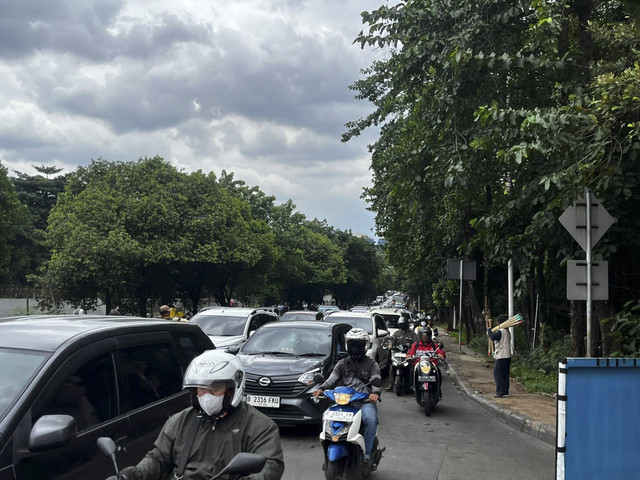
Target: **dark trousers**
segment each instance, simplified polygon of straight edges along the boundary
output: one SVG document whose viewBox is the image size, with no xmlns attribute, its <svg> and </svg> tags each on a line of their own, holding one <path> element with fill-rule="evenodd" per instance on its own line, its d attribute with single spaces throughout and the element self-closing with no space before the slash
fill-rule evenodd
<svg viewBox="0 0 640 480">
<path fill-rule="evenodd" d="M 496 394 L 501 395 L 505 395 L 509 394 L 509 382 L 510 368 L 511 358 L 507 358 L 503 359 L 496 359 L 494 366 L 494 378 L 496 385 Z"/>
</svg>

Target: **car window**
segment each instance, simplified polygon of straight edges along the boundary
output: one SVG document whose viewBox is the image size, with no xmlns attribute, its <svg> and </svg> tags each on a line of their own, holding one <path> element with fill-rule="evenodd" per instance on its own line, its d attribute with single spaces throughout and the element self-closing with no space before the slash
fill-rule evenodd
<svg viewBox="0 0 640 480">
<path fill-rule="evenodd" d="M 388 328 L 387 327 L 383 318 L 381 315 L 375 315 L 374 317 L 376 324 L 376 329 L 379 330 L 385 330 Z"/>
<path fill-rule="evenodd" d="M 347 352 L 345 337 L 346 331 L 344 330 L 340 330 L 337 334 L 336 343 L 337 349 L 337 353 L 343 352 Z"/>
<path fill-rule="evenodd" d="M 345 317 L 338 315 L 332 314 L 324 317 L 323 321 L 334 323 L 345 323 L 350 325 L 354 328 L 360 328 L 364 330 L 369 334 L 373 334 L 373 322 L 370 316 L 362 317 Z"/>
<path fill-rule="evenodd" d="M 249 332 L 256 330 L 263 325 L 270 322 L 275 321 L 275 317 L 271 315 L 261 314 L 257 314 L 252 317 L 249 327 Z"/>
<path fill-rule="evenodd" d="M 0 420 L 4 416 L 46 360 L 46 355 L 40 352 L 29 352 L 22 350 L 0 349 L 0 365 L 2 365 L 2 369 L 0 369 Z"/>
<path fill-rule="evenodd" d="M 250 338 L 242 349 L 242 353 L 250 355 L 265 352 L 274 352 L 295 355 L 306 355 L 311 354 L 328 355 L 331 347 L 331 340 L 329 332 L 320 329 L 298 328 L 294 328 L 285 329 L 279 328 L 267 328 L 259 331 Z"/>
<path fill-rule="evenodd" d="M 191 335 L 178 333 L 174 335 L 183 354 L 182 359 L 182 365 L 185 370 L 191 360 L 206 350 L 215 348 L 207 343 L 197 340 L 201 340 Z"/>
<path fill-rule="evenodd" d="M 45 403 L 42 409 L 35 418 L 49 414 L 65 414 L 74 417 L 79 432 L 102 422 L 109 420 L 117 415 L 117 408 L 115 378 L 113 363 L 110 353 L 106 353 L 90 360 L 72 374 L 64 379 L 62 383 Z"/>
<path fill-rule="evenodd" d="M 122 405 L 122 414 L 182 391 L 182 376 L 180 364 L 173 351 L 170 343 L 139 346 L 119 350 L 117 353 L 119 357 L 119 378 L 123 386 Z"/>
<path fill-rule="evenodd" d="M 243 334 L 246 324 L 246 316 L 208 315 L 204 314 L 194 316 L 190 321 L 200 326 L 203 331 L 208 335 L 215 336 L 234 336 Z"/>
</svg>

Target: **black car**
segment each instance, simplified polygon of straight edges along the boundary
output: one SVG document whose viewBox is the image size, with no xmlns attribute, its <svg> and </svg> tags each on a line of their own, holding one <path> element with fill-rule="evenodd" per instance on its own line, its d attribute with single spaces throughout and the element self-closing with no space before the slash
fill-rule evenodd
<svg viewBox="0 0 640 480">
<path fill-rule="evenodd" d="M 319 404 L 311 400 L 311 394 L 318 388 L 313 376 L 319 373 L 327 379 L 338 360 L 347 357 L 345 335 L 352 327 L 347 324 L 309 321 L 274 322 L 263 326 L 249 339 L 238 354 L 245 367 L 246 375 L 245 400 L 270 417 L 280 426 L 289 426 L 306 423 L 320 423 L 323 411 L 329 406 L 329 401 L 322 396 Z"/>
<path fill-rule="evenodd" d="M 189 393 L 182 390 L 182 376 L 191 359 L 214 346 L 198 326 L 188 323 L 128 317 L 56 316 L 31 316 L 0 319 L 0 480 L 28 480 L 105 478 L 115 473 L 112 461 L 98 452 L 96 442 L 99 437 L 108 436 L 115 440 L 118 447 L 118 462 L 120 467 L 135 464 L 151 449 L 160 429 L 169 416 L 190 405 Z"/>
</svg>

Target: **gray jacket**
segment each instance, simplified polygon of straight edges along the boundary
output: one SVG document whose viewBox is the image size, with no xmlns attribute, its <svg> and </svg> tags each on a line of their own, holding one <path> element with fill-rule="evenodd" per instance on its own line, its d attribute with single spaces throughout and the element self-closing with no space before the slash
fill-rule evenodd
<svg viewBox="0 0 640 480">
<path fill-rule="evenodd" d="M 349 357 L 342 360 L 337 363 L 328 379 L 319 387 L 323 390 L 331 389 L 337 386 L 343 386 L 350 387 L 359 392 L 381 394 L 381 375 L 378 363 L 366 356 L 360 362 L 355 362 Z M 372 386 L 371 382 L 378 383 L 378 386 Z"/>
<path fill-rule="evenodd" d="M 207 417 L 203 415 L 189 456 L 184 475 L 185 480 L 208 480 L 225 467 L 232 457 L 241 452 L 258 453 L 266 456 L 267 460 L 262 472 L 241 478 L 249 480 L 280 480 L 284 471 L 283 453 L 278 428 L 272 420 L 245 402 L 241 402 L 237 408 L 225 417 L 217 420 L 203 421 Z M 142 480 L 172 480 L 176 462 L 187 441 L 190 419 L 195 415 L 202 414 L 192 407 L 188 408 L 170 417 L 163 427 L 152 449 L 137 466 L 142 475 Z M 222 476 L 221 479 L 236 480 L 238 476 Z"/>
</svg>

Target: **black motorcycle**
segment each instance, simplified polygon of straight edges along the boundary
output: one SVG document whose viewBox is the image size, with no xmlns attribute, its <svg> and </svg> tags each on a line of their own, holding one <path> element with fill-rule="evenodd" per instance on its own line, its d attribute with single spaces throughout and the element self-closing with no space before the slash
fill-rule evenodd
<svg viewBox="0 0 640 480">
<path fill-rule="evenodd" d="M 411 379 L 411 363 L 407 358 L 407 351 L 411 348 L 409 344 L 394 346 L 391 351 L 391 360 L 394 376 L 394 384 L 393 388 L 397 396 L 400 396 L 409 392 L 412 384 Z"/>
<path fill-rule="evenodd" d="M 413 382 L 416 402 L 424 409 L 426 416 L 431 416 L 432 411 L 441 398 L 441 390 L 442 378 L 441 373 L 434 360 L 437 356 L 436 351 L 421 351 L 415 356 L 419 356 L 419 361 L 415 364 L 413 372 Z"/>
</svg>

